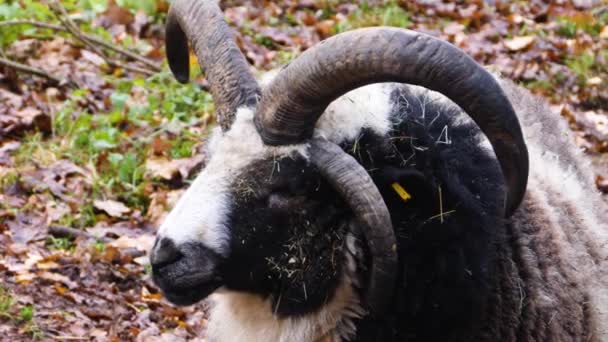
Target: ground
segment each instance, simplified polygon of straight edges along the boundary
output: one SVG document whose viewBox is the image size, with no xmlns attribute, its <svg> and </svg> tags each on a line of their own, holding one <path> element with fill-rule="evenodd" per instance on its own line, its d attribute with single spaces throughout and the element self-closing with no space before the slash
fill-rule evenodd
<svg viewBox="0 0 608 342">
<path fill-rule="evenodd" d="M 12 1 L 0 1 L 0 335 L 9 340 L 131 340 L 154 341 L 203 340 L 206 323 L 205 304 L 179 309 L 166 302 L 152 283 L 146 256 L 159 223 L 202 166 L 201 148 L 214 121 L 214 107 L 203 75 L 193 67 L 193 82 L 182 86 L 173 79 L 164 60 L 163 24 L 168 6 L 164 0 Z M 549 101 L 555 113 L 569 121 L 577 143 L 596 164 L 598 190 L 608 192 L 608 2 L 591 0 L 555 1 L 441 1 L 437 0 L 352 2 L 335 0 L 235 1 L 222 2 L 229 24 L 237 30 L 237 41 L 250 63 L 260 72 L 278 67 L 326 37 L 361 26 L 386 25 L 416 29 L 447 40 Z"/>
</svg>

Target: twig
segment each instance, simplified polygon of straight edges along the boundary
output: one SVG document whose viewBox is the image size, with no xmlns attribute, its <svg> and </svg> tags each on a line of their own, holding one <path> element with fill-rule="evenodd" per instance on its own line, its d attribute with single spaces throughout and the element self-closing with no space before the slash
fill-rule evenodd
<svg viewBox="0 0 608 342">
<path fill-rule="evenodd" d="M 61 238 L 72 237 L 83 237 L 87 239 L 94 239 L 99 240 L 103 242 L 110 242 L 111 240 L 107 238 L 103 237 L 98 237 L 85 231 L 68 227 L 62 226 L 49 226 L 48 233 L 53 236 Z"/>
<path fill-rule="evenodd" d="M 12 61 L 2 57 L 0 57 L 0 64 L 4 65 L 17 71 L 23 72 L 35 75 L 41 77 L 45 78 L 59 85 L 66 85 L 73 88 L 77 87 L 75 83 L 70 80 L 63 80 L 46 72 L 44 70 L 32 67 Z"/>
<path fill-rule="evenodd" d="M 49 6 L 57 18 L 62 24 L 76 39 L 80 41 L 90 49 L 104 59 L 108 65 L 114 68 L 120 68 L 143 73 L 150 76 L 155 74 L 154 71 L 131 66 L 123 64 L 118 61 L 111 58 L 104 53 L 95 43 L 88 39 L 70 19 L 66 10 L 57 0 L 54 0 L 49 3 Z"/>
<path fill-rule="evenodd" d="M 100 45 L 105 48 L 140 62 L 157 72 L 162 70 L 160 66 L 151 60 L 136 53 L 111 44 L 95 36 L 84 33 L 81 32 L 82 37 L 93 43 Z M 19 25 L 29 25 L 37 27 L 59 31 L 70 32 L 66 27 L 32 20 L 12 20 L 10 21 L 0 21 L 0 27 L 4 26 Z"/>
<path fill-rule="evenodd" d="M 25 25 L 29 25 L 37 27 L 42 28 L 61 31 L 66 31 L 68 30 L 59 25 L 41 22 L 30 20 L 12 20 L 8 21 L 0 21 L 0 27 L 4 26 Z"/>
</svg>

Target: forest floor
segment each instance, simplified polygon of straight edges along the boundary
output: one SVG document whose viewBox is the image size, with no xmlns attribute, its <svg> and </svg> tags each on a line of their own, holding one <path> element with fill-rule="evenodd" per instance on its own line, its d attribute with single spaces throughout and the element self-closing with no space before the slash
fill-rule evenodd
<svg viewBox="0 0 608 342">
<path fill-rule="evenodd" d="M 201 147 L 214 123 L 214 106 L 198 68 L 192 68 L 194 82 L 181 86 L 172 77 L 164 59 L 163 25 L 168 5 L 164 0 L 11 1 L 0 1 L 0 335 L 4 341 L 41 340 L 159 341 L 204 340 L 205 303 L 181 309 L 167 303 L 152 283 L 146 253 L 153 242 L 156 228 L 203 164 Z M 228 23 L 237 30 L 237 41 L 252 66 L 260 72 L 278 67 L 326 37 L 358 27 L 386 25 L 416 29 L 450 41 L 484 64 L 493 65 L 503 74 L 548 100 L 554 112 L 568 120 L 575 142 L 595 161 L 598 190 L 608 193 L 608 1 L 585 0 L 537 1 L 351 1 L 327 0 L 243 1 L 234 0 L 223 3 Z"/>
</svg>

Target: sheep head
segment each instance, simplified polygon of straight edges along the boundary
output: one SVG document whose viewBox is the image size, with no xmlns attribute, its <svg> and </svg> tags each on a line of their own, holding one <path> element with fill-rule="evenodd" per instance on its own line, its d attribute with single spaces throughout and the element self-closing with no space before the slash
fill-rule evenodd
<svg viewBox="0 0 608 342">
<path fill-rule="evenodd" d="M 370 260 L 363 301 L 372 314 L 381 314 L 389 304 L 397 270 L 396 243 L 389 212 L 377 188 L 365 169 L 337 145 L 314 135 L 315 123 L 330 103 L 348 91 L 367 84 L 383 82 L 400 82 L 420 85 L 441 92 L 463 108 L 487 135 L 501 165 L 508 191 L 504 215 L 510 215 L 521 202 L 527 182 L 528 158 L 520 127 L 512 107 L 494 78 L 464 53 L 447 43 L 420 33 L 394 28 L 368 28 L 345 33 L 329 39 L 307 51 L 283 69 L 268 87 L 261 93 L 224 20 L 217 2 L 177 0 L 173 4 L 167 20 L 167 54 L 171 68 L 178 80 L 188 81 L 187 41 L 191 42 L 210 83 L 222 132 L 218 132 L 210 143 L 211 156 L 207 165 L 161 226 L 151 257 L 155 282 L 162 288 L 168 299 L 178 304 L 192 304 L 221 287 L 271 296 L 281 280 L 281 270 L 272 270 L 272 260 L 302 236 L 330 237 L 317 254 L 312 251 L 320 240 L 300 243 L 300 247 L 308 250 L 302 255 L 319 257 L 299 271 L 311 273 L 302 276 L 317 278 L 318 295 L 308 296 L 306 288 L 302 289 L 303 298 L 292 297 L 303 307 L 313 309 L 328 298 L 332 289 L 323 285 L 338 278 L 342 270 L 334 264 L 333 255 L 342 241 L 343 232 L 355 225 L 363 238 Z"/>
</svg>

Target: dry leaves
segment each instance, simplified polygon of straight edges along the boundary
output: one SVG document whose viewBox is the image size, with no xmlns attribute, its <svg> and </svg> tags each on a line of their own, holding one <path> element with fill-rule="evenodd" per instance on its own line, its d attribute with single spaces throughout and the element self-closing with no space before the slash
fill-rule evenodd
<svg viewBox="0 0 608 342">
<path fill-rule="evenodd" d="M 504 41 L 505 46 L 511 51 L 518 51 L 523 50 L 530 47 L 534 42 L 536 37 L 532 36 L 519 36 L 521 37 L 516 37 Z"/>
<path fill-rule="evenodd" d="M 93 204 L 95 208 L 103 211 L 110 216 L 116 218 L 120 218 L 132 211 L 131 209 L 124 204 L 120 202 L 111 200 L 103 200 L 105 201 L 98 200 L 94 200 Z"/>
<path fill-rule="evenodd" d="M 204 156 L 198 155 L 191 158 L 169 160 L 165 158 L 149 158 L 146 162 L 146 172 L 152 177 L 167 180 L 171 180 L 177 177 L 181 177 L 181 179 L 185 179 L 189 177 L 192 171 L 200 167 L 204 160 Z"/>
</svg>

